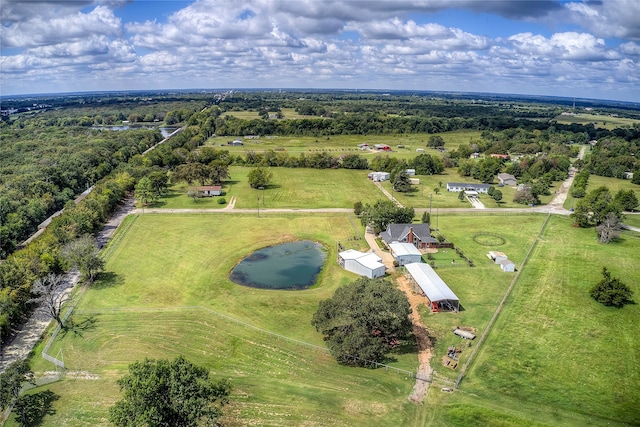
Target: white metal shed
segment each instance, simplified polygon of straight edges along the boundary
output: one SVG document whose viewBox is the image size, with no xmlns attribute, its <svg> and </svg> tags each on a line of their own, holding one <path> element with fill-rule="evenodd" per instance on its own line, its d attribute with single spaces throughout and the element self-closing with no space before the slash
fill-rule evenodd
<svg viewBox="0 0 640 427">
<path fill-rule="evenodd" d="M 421 252 L 417 249 L 415 245 L 411 243 L 391 243 L 388 245 L 392 255 L 397 262 L 399 266 L 411 263 L 418 263 L 422 261 L 422 256 Z"/>
<path fill-rule="evenodd" d="M 386 268 L 380 257 L 373 253 L 364 253 L 351 249 L 338 253 L 338 261 L 341 266 L 348 271 L 370 278 L 374 278 L 381 277 L 385 275 Z"/>
</svg>

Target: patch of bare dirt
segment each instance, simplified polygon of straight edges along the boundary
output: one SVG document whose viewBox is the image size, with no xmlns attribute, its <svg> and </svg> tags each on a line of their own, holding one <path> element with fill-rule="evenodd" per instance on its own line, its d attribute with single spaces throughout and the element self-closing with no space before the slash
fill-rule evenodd
<svg viewBox="0 0 640 427">
<path fill-rule="evenodd" d="M 416 377 L 416 382 L 412 393 L 409 398 L 412 402 L 421 403 L 426 396 L 432 371 L 430 363 L 432 355 L 432 343 L 426 327 L 422 322 L 419 314 L 418 307 L 426 302 L 425 298 L 416 293 L 411 286 L 406 278 L 400 276 L 397 280 L 399 289 L 403 291 L 409 300 L 412 311 L 412 317 L 413 331 L 416 337 L 418 352 L 419 365 Z"/>
</svg>

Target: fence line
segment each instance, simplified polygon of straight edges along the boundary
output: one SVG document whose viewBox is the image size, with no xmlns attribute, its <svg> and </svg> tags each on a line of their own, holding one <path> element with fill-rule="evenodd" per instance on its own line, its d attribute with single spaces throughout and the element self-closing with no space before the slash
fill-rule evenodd
<svg viewBox="0 0 640 427">
<path fill-rule="evenodd" d="M 117 245 L 124 237 L 128 232 L 134 223 L 137 219 L 139 215 L 134 214 L 132 220 L 125 226 L 127 227 L 122 230 L 117 231 L 115 235 L 110 239 L 100 253 L 102 259 L 105 261 L 109 258 L 115 249 L 119 245 Z"/>
<path fill-rule="evenodd" d="M 455 388 L 457 389 L 466 372 L 466 370 L 473 360 L 475 355 L 489 333 L 498 316 L 501 312 L 504 305 L 527 262 L 532 252 L 541 238 L 551 216 L 550 212 L 542 225 L 534 241 L 527 252 L 521 265 L 515 275 L 497 308 L 467 360 L 461 370 L 455 383 Z"/>
</svg>

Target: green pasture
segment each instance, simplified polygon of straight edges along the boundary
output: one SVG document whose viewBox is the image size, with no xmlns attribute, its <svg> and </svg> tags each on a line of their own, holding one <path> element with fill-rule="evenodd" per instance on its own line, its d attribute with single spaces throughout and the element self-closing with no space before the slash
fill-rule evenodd
<svg viewBox="0 0 640 427">
<path fill-rule="evenodd" d="M 375 185 L 366 177 L 370 171 L 338 169 L 274 168 L 269 168 L 273 174 L 272 183 L 263 190 L 254 189 L 249 186 L 248 177 L 251 167 L 233 166 L 229 168 L 231 179 L 223 183 L 224 197 L 228 205 L 232 197 L 236 197 L 235 209 L 258 209 L 258 198 L 261 209 L 288 208 L 310 209 L 325 208 L 342 208 L 353 209 L 355 202 L 372 203 L 385 197 Z M 219 197 L 203 198 L 195 200 L 187 195 L 188 186 L 184 184 L 173 185 L 168 193 L 152 206 L 170 209 L 220 209 L 227 206 L 218 204 Z"/>
<path fill-rule="evenodd" d="M 484 331 L 498 304 L 504 295 L 515 274 L 503 272 L 486 254 L 490 251 L 500 251 L 506 253 L 510 259 L 516 263 L 516 269 L 520 267 L 527 251 L 533 242 L 545 219 L 545 215 L 468 215 L 443 214 L 438 217 L 439 231 L 471 260 L 475 266 L 471 267 L 452 249 L 440 249 L 433 257 L 437 273 L 460 299 L 461 310 L 457 313 L 438 312 L 432 313 L 425 307 L 421 314 L 424 322 L 435 342 L 432 366 L 438 373 L 453 380 L 457 378 L 462 364 L 466 361 L 477 341 L 465 341 L 450 332 L 457 326 L 467 326 L 475 329 L 478 336 Z M 442 357 L 446 355 L 449 346 L 465 347 L 460 355 L 459 367 L 455 370 L 442 364 Z"/>
<path fill-rule="evenodd" d="M 618 117 L 607 115 L 581 113 L 574 115 L 562 115 L 556 116 L 555 120 L 559 123 L 564 124 L 569 124 L 573 123 L 582 124 L 593 124 L 597 128 L 602 128 L 612 130 L 616 128 L 631 127 L 640 122 L 640 120 Z"/>
<path fill-rule="evenodd" d="M 598 243 L 593 229 L 574 228 L 570 218 L 553 216 L 523 270 L 506 305 L 460 387 L 468 394 L 481 396 L 482 401 L 503 402 L 505 406 L 518 405 L 533 410 L 537 407 L 557 417 L 557 425 L 573 420 L 574 425 L 599 424 L 638 424 L 640 420 L 637 404 L 640 400 L 640 358 L 640 341 L 636 338 L 640 311 L 637 301 L 640 295 L 640 270 L 636 267 L 640 254 L 639 234 L 624 231 L 621 241 L 606 245 Z M 609 308 L 595 302 L 589 295 L 589 289 L 600 280 L 603 265 L 633 289 L 636 302 L 621 309 Z"/>
<path fill-rule="evenodd" d="M 365 420 L 372 425 L 403 425 L 417 408 L 406 401 L 414 382 L 406 375 L 380 369 L 351 369 L 339 366 L 323 351 L 285 341 L 215 314 L 219 313 L 260 328 L 323 347 L 323 339 L 309 323 L 320 300 L 330 297 L 338 286 L 355 280 L 357 276 L 341 269 L 335 261 L 337 241 L 349 242 L 348 246 L 365 250 L 366 242 L 349 240 L 355 235 L 362 235 L 363 231 L 355 219 L 346 215 L 283 215 L 258 218 L 252 215 L 172 215 L 147 214 L 128 219 L 107 251 L 106 273 L 84 293 L 73 317 L 74 327 L 56 341 L 49 353 L 62 354 L 68 369 L 99 375 L 99 380 L 67 379 L 48 387 L 62 397 L 54 405 L 56 412 L 50 419 L 52 425 L 105 425 L 106 410 L 117 398 L 115 380 L 124 373 L 128 364 L 144 357 L 173 357 L 180 354 L 211 369 L 214 377 L 230 378 L 234 385 L 233 404 L 228 412 L 232 426 L 256 422 L 263 425 L 311 424 L 356 425 Z M 236 263 L 255 249 L 293 239 L 309 239 L 323 243 L 327 253 L 327 263 L 316 286 L 302 291 L 263 290 L 235 285 L 227 276 Z M 413 372 L 416 367 L 415 349 L 409 348 L 392 356 L 391 365 Z M 53 369 L 48 362 L 36 358 L 33 368 L 38 372 Z M 96 394 L 96 383 L 102 383 L 101 392 Z"/>
<path fill-rule="evenodd" d="M 415 134 L 365 135 L 298 136 L 263 136 L 257 139 L 242 138 L 244 146 L 228 146 L 227 142 L 235 138 L 230 136 L 221 136 L 209 138 L 206 144 L 218 147 L 236 155 L 244 155 L 247 151 L 261 152 L 278 149 L 292 156 L 298 156 L 302 153 L 309 154 L 319 151 L 333 152 L 337 155 L 346 154 L 359 154 L 370 160 L 377 155 L 389 155 L 409 160 L 422 152 L 415 152 L 419 148 L 424 149 L 424 153 L 442 156 L 440 151 L 425 146 L 432 135 L 439 135 L 445 140 L 445 151 L 452 151 L 462 144 L 468 144 L 480 138 L 481 131 L 461 130 L 436 134 L 427 134 L 423 133 Z M 373 151 L 362 151 L 357 146 L 365 142 L 371 146 L 378 144 L 387 144 L 394 150 L 389 153 L 380 153 Z"/>
</svg>

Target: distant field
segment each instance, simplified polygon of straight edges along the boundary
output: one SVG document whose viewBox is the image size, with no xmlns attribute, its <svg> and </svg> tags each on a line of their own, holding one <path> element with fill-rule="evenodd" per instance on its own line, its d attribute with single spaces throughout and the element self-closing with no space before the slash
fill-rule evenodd
<svg viewBox="0 0 640 427">
<path fill-rule="evenodd" d="M 583 113 L 573 115 L 562 115 L 556 116 L 555 120 L 559 123 L 566 124 L 576 123 L 581 124 L 587 124 L 592 123 L 597 128 L 603 128 L 611 130 L 622 127 L 632 126 L 635 124 L 640 123 L 640 120 L 631 119 L 606 115 L 602 115 Z"/>
<path fill-rule="evenodd" d="M 271 149 L 282 148 L 288 154 L 297 156 L 301 153 L 312 153 L 319 150 L 333 151 L 337 155 L 345 153 L 358 153 L 370 159 L 378 155 L 388 155 L 409 159 L 420 153 L 415 150 L 422 147 L 425 153 L 442 156 L 438 150 L 425 148 L 431 134 L 416 134 L 366 135 L 337 135 L 317 137 L 291 136 L 263 136 L 258 139 L 250 139 L 240 136 L 243 140 L 244 146 L 227 146 L 227 142 L 235 138 L 227 135 L 208 139 L 207 144 L 223 148 L 237 155 L 250 151 L 261 152 Z M 437 134 L 445 140 L 445 150 L 450 151 L 456 149 L 461 144 L 467 144 L 475 139 L 479 139 L 481 132 L 477 131 L 456 131 Z M 370 151 L 361 151 L 357 146 L 362 143 L 367 143 L 372 146 L 376 144 L 387 144 L 394 150 L 390 153 L 378 153 Z M 399 144 L 405 148 L 398 148 Z"/>
</svg>

